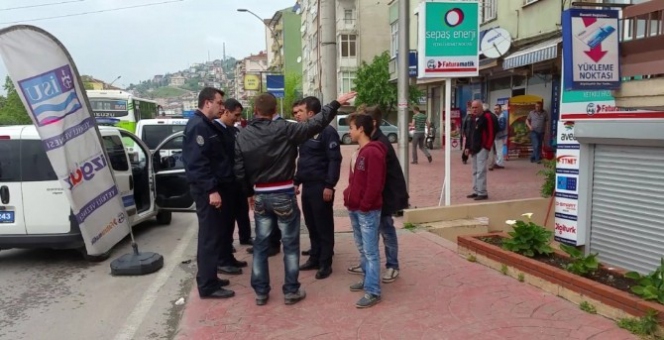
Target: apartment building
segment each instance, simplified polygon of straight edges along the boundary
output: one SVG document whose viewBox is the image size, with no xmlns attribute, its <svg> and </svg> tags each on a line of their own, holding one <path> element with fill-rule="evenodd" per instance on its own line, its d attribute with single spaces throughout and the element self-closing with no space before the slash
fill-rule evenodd
<svg viewBox="0 0 664 340">
<path fill-rule="evenodd" d="M 347 92 L 353 89 L 357 70 L 362 62 L 371 63 L 374 57 L 389 49 L 390 45 L 388 10 L 388 0 L 371 1 L 361 0 L 337 0 L 336 5 L 337 85 L 337 93 Z M 321 92 L 320 37 L 320 0 L 302 0 L 301 7 L 302 73 L 304 94 L 321 96 Z"/>
<path fill-rule="evenodd" d="M 244 107 L 248 107 L 251 98 L 260 92 L 264 83 L 264 77 L 268 69 L 268 53 L 262 50 L 259 54 L 249 56 L 241 60 L 237 61 L 235 68 L 234 75 L 235 81 L 233 91 L 234 97 L 240 101 Z"/>
<path fill-rule="evenodd" d="M 301 24 L 301 19 L 300 14 L 295 12 L 292 6 L 275 13 L 271 19 L 266 20 L 266 45 L 268 53 L 268 60 L 269 70 L 275 72 L 281 72 L 285 75 L 290 75 L 301 76 L 302 72 L 301 60 L 302 52 L 302 42 L 300 30 Z"/>
</svg>

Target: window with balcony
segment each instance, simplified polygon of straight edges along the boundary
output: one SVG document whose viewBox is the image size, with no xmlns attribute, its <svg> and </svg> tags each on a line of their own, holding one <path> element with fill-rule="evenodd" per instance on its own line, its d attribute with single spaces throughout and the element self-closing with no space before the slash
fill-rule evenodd
<svg viewBox="0 0 664 340">
<path fill-rule="evenodd" d="M 354 10 L 350 9 L 346 9 L 345 11 L 344 9 L 344 24 L 347 25 L 353 25 L 355 20 L 354 14 Z"/>
<path fill-rule="evenodd" d="M 356 35 L 348 34 L 341 34 L 340 37 L 340 53 L 342 58 L 352 58 L 356 57 L 357 53 L 356 48 L 357 43 L 357 39 Z"/>
<path fill-rule="evenodd" d="M 342 72 L 341 75 L 341 93 L 346 93 L 352 91 L 352 90 L 355 86 L 355 82 L 356 76 L 355 72 Z"/>
<path fill-rule="evenodd" d="M 397 53 L 398 49 L 398 22 L 395 22 L 391 24 L 391 41 L 390 50 L 391 56 L 392 58 L 396 58 Z"/>
<path fill-rule="evenodd" d="M 481 3 L 482 18 L 482 22 L 486 22 L 497 18 L 497 0 L 483 0 Z"/>
</svg>

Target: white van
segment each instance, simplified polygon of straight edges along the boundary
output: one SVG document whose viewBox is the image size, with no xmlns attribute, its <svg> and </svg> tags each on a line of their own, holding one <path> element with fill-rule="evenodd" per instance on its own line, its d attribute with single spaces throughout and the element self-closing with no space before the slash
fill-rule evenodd
<svg viewBox="0 0 664 340">
<path fill-rule="evenodd" d="M 35 126 L 0 126 L 0 249 L 27 248 L 80 249 L 89 260 L 103 260 L 111 254 L 93 257 L 87 256 L 81 234 L 76 221 L 71 212 L 70 204 L 45 152 Z M 153 153 L 136 135 L 120 128 L 99 126 L 102 140 L 109 158 L 108 163 L 114 172 L 132 227 L 154 217 L 162 224 L 169 224 L 174 211 L 195 212 L 194 200 L 190 195 L 183 168 L 175 169 L 173 160 L 169 158 L 163 159 L 158 152 L 163 145 L 156 146 Z M 132 152 L 128 152 L 123 140 L 133 140 Z M 168 142 L 175 143 L 178 138 L 171 138 Z"/>
</svg>

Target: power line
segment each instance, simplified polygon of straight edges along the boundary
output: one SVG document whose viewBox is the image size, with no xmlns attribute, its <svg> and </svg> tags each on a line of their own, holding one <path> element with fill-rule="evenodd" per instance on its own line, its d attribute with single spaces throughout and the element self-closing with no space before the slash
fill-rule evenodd
<svg viewBox="0 0 664 340">
<path fill-rule="evenodd" d="M 172 0 L 168 1 L 165 1 L 153 3 L 115 8 L 102 10 L 93 11 L 63 15 L 39 18 L 9 22 L 1 22 L 0 25 L 14 24 L 30 22 L 41 21 L 62 18 L 87 15 L 92 14 L 103 13 L 136 8 L 154 6 L 161 5 L 178 2 L 187 1 L 185 0 Z"/>
<path fill-rule="evenodd" d="M 53 3 L 47 3 L 34 5 L 22 6 L 18 7 L 4 8 L 0 9 L 0 11 L 9 11 L 13 10 L 26 9 L 33 8 L 50 6 L 66 4 L 71 3 L 87 1 L 88 0 L 71 0 L 69 1 L 64 1 Z"/>
</svg>

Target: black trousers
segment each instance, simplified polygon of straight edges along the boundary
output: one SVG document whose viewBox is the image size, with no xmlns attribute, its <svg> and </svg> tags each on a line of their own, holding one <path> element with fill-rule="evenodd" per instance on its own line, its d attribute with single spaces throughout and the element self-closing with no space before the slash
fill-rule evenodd
<svg viewBox="0 0 664 340">
<path fill-rule="evenodd" d="M 324 183 L 304 183 L 302 190 L 302 209 L 311 244 L 310 260 L 318 262 L 320 266 L 331 266 L 334 249 L 334 229 L 333 200 L 326 202 L 323 199 Z"/>
<path fill-rule="evenodd" d="M 218 266 L 232 266 L 236 260 L 232 252 L 233 246 L 233 236 L 235 224 L 238 214 L 241 200 L 237 198 L 241 196 L 241 190 L 239 185 L 230 185 L 223 188 L 220 192 L 222 203 L 220 210 L 221 216 L 221 222 L 219 226 L 222 235 L 221 246 L 218 258 Z"/>
<path fill-rule="evenodd" d="M 247 199 L 240 189 L 237 196 L 238 206 L 236 220 L 238 228 L 239 240 L 242 242 L 248 242 L 251 238 L 251 225 L 249 215 L 249 207 Z"/>
<path fill-rule="evenodd" d="M 196 203 L 198 222 L 197 261 L 198 270 L 196 279 L 199 295 L 204 296 L 209 295 L 221 288 L 220 281 L 217 275 L 217 265 L 221 254 L 226 252 L 226 243 L 223 239 L 229 229 L 231 232 L 231 243 L 232 241 L 232 227 L 224 217 L 221 209 L 217 209 L 209 204 L 209 195 L 205 193 L 200 193 L 191 191 Z M 232 255 L 232 247 L 230 250 Z"/>
</svg>

